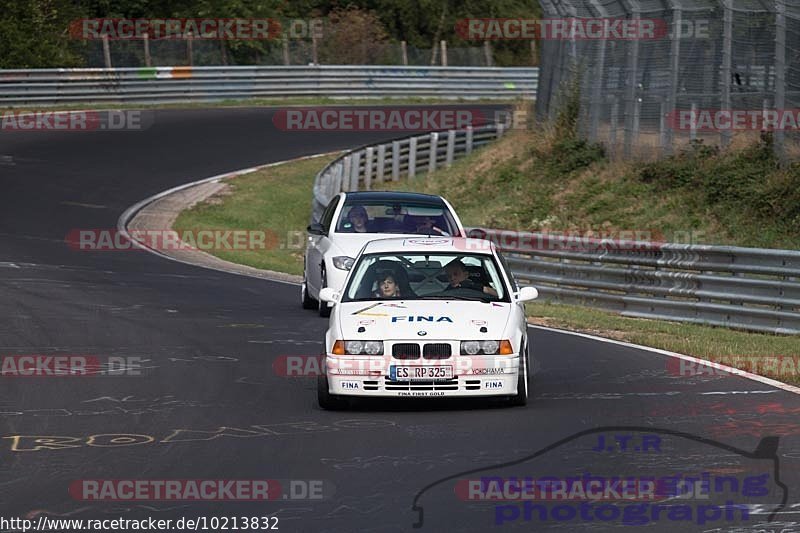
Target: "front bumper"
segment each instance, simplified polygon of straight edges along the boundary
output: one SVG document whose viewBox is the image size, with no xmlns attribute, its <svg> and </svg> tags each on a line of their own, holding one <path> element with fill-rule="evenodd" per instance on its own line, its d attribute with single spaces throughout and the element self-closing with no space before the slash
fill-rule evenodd
<svg viewBox="0 0 800 533">
<path fill-rule="evenodd" d="M 463 356 L 457 355 L 434 361 L 422 359 L 396 359 L 390 356 L 338 356 L 327 354 L 325 362 L 325 369 L 330 393 L 335 395 L 369 397 L 477 397 L 510 396 L 517 393 L 519 365 L 519 353 L 510 355 L 484 356 Z M 391 379 L 391 366 L 446 366 L 452 367 L 452 379 L 439 379 L 408 381 Z"/>
</svg>

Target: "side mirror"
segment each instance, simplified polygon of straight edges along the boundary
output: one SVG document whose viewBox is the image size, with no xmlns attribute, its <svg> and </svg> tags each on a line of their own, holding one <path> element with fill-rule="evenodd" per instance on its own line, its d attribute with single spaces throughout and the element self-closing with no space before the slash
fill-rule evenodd
<svg viewBox="0 0 800 533">
<path fill-rule="evenodd" d="M 526 286 L 521 288 L 519 292 L 515 296 L 516 302 L 525 302 L 534 300 L 538 298 L 538 290 L 534 287 L 530 286 Z"/>
<path fill-rule="evenodd" d="M 324 235 L 326 234 L 325 229 L 320 223 L 312 223 L 306 228 L 308 233 L 310 234 L 317 235 Z"/>
<path fill-rule="evenodd" d="M 338 303 L 340 296 L 338 292 L 334 289 L 330 287 L 326 287 L 321 289 L 319 295 L 319 299 L 323 302 Z"/>
</svg>

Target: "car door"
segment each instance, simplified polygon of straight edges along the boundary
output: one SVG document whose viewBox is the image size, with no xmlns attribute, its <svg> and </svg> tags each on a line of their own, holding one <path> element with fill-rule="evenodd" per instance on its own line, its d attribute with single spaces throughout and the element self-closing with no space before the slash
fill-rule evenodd
<svg viewBox="0 0 800 533">
<path fill-rule="evenodd" d="M 342 195 L 338 195 L 329 202 L 319 223 L 324 227 L 325 235 L 309 235 L 309 242 L 306 253 L 305 266 L 306 277 L 309 293 L 312 297 L 317 298 L 321 285 L 320 267 L 324 254 L 330 246 L 329 235 L 334 215 Z"/>
</svg>

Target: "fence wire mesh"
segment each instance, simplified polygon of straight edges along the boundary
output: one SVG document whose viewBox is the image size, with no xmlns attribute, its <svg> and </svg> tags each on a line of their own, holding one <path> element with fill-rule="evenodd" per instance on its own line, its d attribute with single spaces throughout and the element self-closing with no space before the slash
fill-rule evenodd
<svg viewBox="0 0 800 533">
<path fill-rule="evenodd" d="M 723 146 L 764 138 L 772 143 L 779 157 L 800 160 L 800 116 L 800 0 L 541 0 L 545 19 L 572 19 L 571 24 L 586 25 L 588 19 L 628 20 L 642 28 L 651 23 L 657 30 L 628 39 L 605 33 L 601 38 L 588 38 L 575 31 L 558 39 L 544 38 L 541 42 L 540 88 L 537 99 L 537 115 L 541 118 L 554 118 L 570 96 L 580 99 L 579 131 L 587 139 L 605 144 L 611 156 L 651 158 L 672 153 L 693 141 Z"/>
</svg>

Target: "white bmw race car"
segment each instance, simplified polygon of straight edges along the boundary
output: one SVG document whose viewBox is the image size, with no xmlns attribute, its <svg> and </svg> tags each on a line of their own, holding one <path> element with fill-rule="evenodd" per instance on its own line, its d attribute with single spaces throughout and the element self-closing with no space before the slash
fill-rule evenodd
<svg viewBox="0 0 800 533">
<path fill-rule="evenodd" d="M 364 246 L 348 275 L 342 293 L 328 287 L 320 292 L 321 300 L 334 303 L 326 337 L 323 375 L 318 381 L 318 399 L 321 407 L 331 409 L 345 407 L 348 397 L 503 397 L 514 405 L 526 405 L 530 370 L 524 302 L 535 299 L 539 293 L 532 287 L 518 288 L 504 260 L 489 241 L 464 238 L 407 238 L 375 239 Z"/>
</svg>

